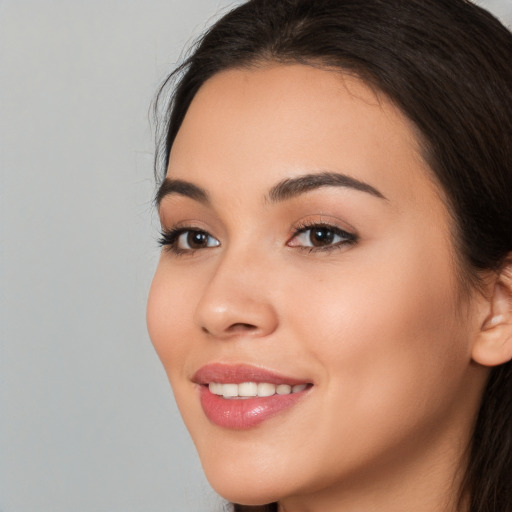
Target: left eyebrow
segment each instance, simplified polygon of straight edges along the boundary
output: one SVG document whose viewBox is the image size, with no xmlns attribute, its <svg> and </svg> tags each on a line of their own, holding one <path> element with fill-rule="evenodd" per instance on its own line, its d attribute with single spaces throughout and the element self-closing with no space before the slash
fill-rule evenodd
<svg viewBox="0 0 512 512">
<path fill-rule="evenodd" d="M 344 187 L 367 193 L 381 199 L 387 200 L 387 198 L 378 190 L 369 184 L 351 177 L 347 175 L 334 172 L 329 172 L 325 172 L 308 174 L 286 179 L 280 182 L 271 189 L 268 194 L 268 200 L 273 203 L 290 199 L 307 192 L 323 187 Z"/>
</svg>

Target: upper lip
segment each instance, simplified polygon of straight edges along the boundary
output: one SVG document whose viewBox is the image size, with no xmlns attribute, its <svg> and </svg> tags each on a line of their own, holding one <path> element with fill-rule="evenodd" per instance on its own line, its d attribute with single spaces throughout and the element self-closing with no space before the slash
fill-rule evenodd
<svg viewBox="0 0 512 512">
<path fill-rule="evenodd" d="M 256 366 L 245 364 L 210 363 L 200 368 L 194 375 L 192 379 L 195 383 L 203 385 L 208 384 L 211 382 L 231 384 L 238 384 L 244 382 L 261 382 L 275 384 L 275 385 L 284 384 L 295 385 L 309 383 L 308 380 L 286 376 Z"/>
</svg>

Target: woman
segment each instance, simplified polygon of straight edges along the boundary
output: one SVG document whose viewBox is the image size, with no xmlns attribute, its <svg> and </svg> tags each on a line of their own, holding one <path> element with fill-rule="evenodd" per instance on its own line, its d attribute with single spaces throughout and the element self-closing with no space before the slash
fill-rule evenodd
<svg viewBox="0 0 512 512">
<path fill-rule="evenodd" d="M 167 111 L 161 158 L 166 174 L 157 195 L 164 247 L 148 300 L 148 329 L 211 484 L 222 496 L 235 503 L 235 510 L 326 511 L 512 511 L 512 199 L 512 35 L 488 13 L 464 0 L 251 0 L 227 14 L 209 30 L 176 75 L 180 78 Z"/>
</svg>

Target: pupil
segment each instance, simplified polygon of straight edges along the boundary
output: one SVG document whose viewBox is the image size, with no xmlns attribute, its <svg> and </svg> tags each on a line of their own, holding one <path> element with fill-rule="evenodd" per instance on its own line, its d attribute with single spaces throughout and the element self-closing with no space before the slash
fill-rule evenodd
<svg viewBox="0 0 512 512">
<path fill-rule="evenodd" d="M 189 232 L 187 239 L 187 241 L 188 245 L 192 248 L 197 248 L 204 247 L 207 243 L 207 234 L 203 232 L 199 232 L 195 231 L 193 232 Z"/>
<path fill-rule="evenodd" d="M 328 245 L 332 243 L 334 238 L 334 233 L 326 228 L 319 228 L 311 231 L 310 240 L 313 245 L 316 246 Z"/>
</svg>

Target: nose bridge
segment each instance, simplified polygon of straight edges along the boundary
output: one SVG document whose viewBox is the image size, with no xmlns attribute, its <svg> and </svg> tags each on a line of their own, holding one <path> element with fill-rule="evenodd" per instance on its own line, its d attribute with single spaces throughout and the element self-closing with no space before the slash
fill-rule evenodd
<svg viewBox="0 0 512 512">
<path fill-rule="evenodd" d="M 277 327 L 277 313 L 272 300 L 268 261 L 260 252 L 252 250 L 250 246 L 241 244 L 237 247 L 233 247 L 226 250 L 219 256 L 219 260 L 208 284 L 206 286 L 195 311 L 195 323 L 205 332 L 219 338 L 227 338 L 237 335 L 264 336 L 272 333 Z"/>
</svg>

